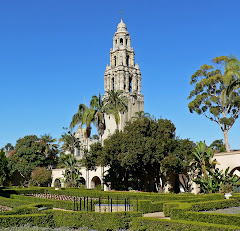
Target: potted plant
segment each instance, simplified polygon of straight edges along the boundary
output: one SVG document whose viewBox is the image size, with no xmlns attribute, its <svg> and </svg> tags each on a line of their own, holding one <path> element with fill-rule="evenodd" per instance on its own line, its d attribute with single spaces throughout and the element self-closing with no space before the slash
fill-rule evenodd
<svg viewBox="0 0 240 231">
<path fill-rule="evenodd" d="M 232 196 L 233 189 L 233 185 L 229 183 L 227 183 L 220 186 L 220 192 L 225 193 L 225 198 L 228 199 Z"/>
</svg>

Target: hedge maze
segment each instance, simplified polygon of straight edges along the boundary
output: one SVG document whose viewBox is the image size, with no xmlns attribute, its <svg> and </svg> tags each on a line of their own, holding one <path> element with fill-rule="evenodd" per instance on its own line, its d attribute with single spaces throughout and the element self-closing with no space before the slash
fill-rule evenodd
<svg viewBox="0 0 240 231">
<path fill-rule="evenodd" d="M 197 195 L 189 194 L 164 194 L 131 192 L 106 192 L 94 190 L 80 189 L 65 189 L 55 190 L 52 188 L 22 188 L 0 189 L 0 206 L 13 208 L 12 209 L 0 212 L 0 227 L 22 226 L 26 224 L 42 227 L 67 227 L 72 228 L 87 227 L 97 230 L 117 230 L 121 229 L 138 230 L 219 230 L 240 230 L 240 214 L 222 214 L 213 212 L 209 213 L 206 211 L 240 206 L 240 194 L 236 193 L 228 200 L 224 199 L 224 194 L 218 194 Z M 95 212 L 95 204 L 99 204 L 99 199 L 104 204 L 109 204 L 111 200 L 112 205 L 123 204 L 129 200 L 131 205 L 133 205 L 133 211 L 113 212 Z M 156 212 L 163 212 L 166 217 L 170 217 L 170 220 L 157 218 L 143 217 L 144 213 L 153 213 Z M 76 198 L 78 198 L 78 204 L 76 204 Z M 81 212 L 79 208 L 81 200 Z"/>
</svg>

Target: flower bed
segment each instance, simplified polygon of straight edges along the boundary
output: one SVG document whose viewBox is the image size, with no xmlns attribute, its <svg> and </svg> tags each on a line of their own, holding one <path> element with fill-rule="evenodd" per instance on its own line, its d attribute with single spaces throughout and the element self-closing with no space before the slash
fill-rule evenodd
<svg viewBox="0 0 240 231">
<path fill-rule="evenodd" d="M 38 194 L 25 194 L 25 196 L 30 196 L 46 199 L 50 199 L 64 201 L 74 201 L 74 198 L 76 197 L 72 196 L 64 195 L 50 194 L 40 193 Z"/>
</svg>

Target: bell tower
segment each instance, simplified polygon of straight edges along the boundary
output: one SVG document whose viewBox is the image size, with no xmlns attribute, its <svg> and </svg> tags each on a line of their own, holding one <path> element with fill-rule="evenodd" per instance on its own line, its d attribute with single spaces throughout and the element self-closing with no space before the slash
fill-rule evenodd
<svg viewBox="0 0 240 231">
<path fill-rule="evenodd" d="M 125 127 L 125 122 L 130 120 L 134 116 L 135 112 L 142 111 L 144 110 L 144 103 L 143 96 L 141 93 L 141 73 L 138 64 L 135 64 L 135 56 L 133 48 L 131 46 L 131 39 L 126 26 L 122 19 L 118 25 L 117 30 L 113 37 L 113 47 L 110 51 L 110 65 L 107 65 L 106 70 L 104 76 L 104 85 L 105 97 L 108 90 L 122 90 L 126 95 L 128 99 L 128 111 L 120 114 L 120 122 L 119 127 L 121 131 Z M 103 136 L 103 139 L 107 138 L 108 135 L 114 133 L 116 126 L 115 119 L 111 116 L 105 115 L 106 125 L 106 129 Z"/>
</svg>

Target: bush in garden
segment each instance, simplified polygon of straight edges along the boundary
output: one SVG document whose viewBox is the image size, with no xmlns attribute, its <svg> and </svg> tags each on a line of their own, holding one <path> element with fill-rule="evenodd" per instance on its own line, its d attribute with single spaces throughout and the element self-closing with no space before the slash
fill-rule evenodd
<svg viewBox="0 0 240 231">
<path fill-rule="evenodd" d="M 50 171 L 43 167 L 37 167 L 32 171 L 31 175 L 31 179 L 39 186 L 47 186 L 49 182 L 50 184 L 51 182 L 51 171 Z"/>
</svg>

